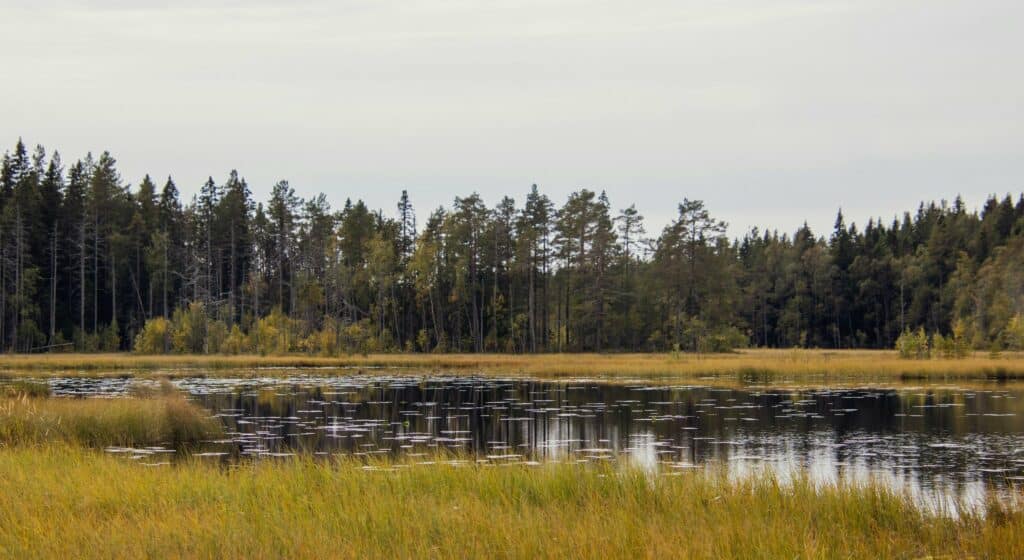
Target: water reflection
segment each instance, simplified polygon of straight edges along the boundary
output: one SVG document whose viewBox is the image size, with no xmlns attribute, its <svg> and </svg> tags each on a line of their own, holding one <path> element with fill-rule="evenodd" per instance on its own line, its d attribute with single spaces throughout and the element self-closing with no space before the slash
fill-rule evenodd
<svg viewBox="0 0 1024 560">
<path fill-rule="evenodd" d="M 223 459 L 242 456 L 283 456 L 298 453 L 423 457 L 449 450 L 483 462 L 560 461 L 597 461 L 624 456 L 637 463 L 669 472 L 719 463 L 738 475 L 767 467 L 782 473 L 799 470 L 818 480 L 881 478 L 921 496 L 942 488 L 942 495 L 981 499 L 986 487 L 1004 488 L 1024 479 L 1024 419 L 1021 389 L 993 386 L 988 389 L 929 388 L 789 389 L 730 389 L 696 386 L 634 386 L 584 381 L 554 382 L 532 380 L 453 377 L 359 376 L 331 377 L 302 376 L 286 378 L 236 379 L 181 378 L 174 383 L 223 420 L 229 438 L 211 443 L 203 453 Z M 52 380 L 54 395 L 118 394 L 129 389 L 132 380 Z"/>
</svg>

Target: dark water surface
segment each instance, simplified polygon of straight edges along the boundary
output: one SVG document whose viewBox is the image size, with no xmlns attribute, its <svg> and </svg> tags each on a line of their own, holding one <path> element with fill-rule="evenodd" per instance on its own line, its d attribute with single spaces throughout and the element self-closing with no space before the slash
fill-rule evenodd
<svg viewBox="0 0 1024 560">
<path fill-rule="evenodd" d="M 993 384 L 982 388 L 910 387 L 836 389 L 762 388 L 725 389 L 712 387 L 606 383 L 583 380 L 557 382 L 516 379 L 355 375 L 321 377 L 307 376 L 246 379 L 184 378 L 173 382 L 223 421 L 229 440 L 209 443 L 202 452 L 226 460 L 248 456 L 269 457 L 302 454 L 434 458 L 441 449 L 483 462 L 602 461 L 617 457 L 668 473 L 710 465 L 722 465 L 738 475 L 767 467 L 783 474 L 801 469 L 817 480 L 874 478 L 930 499 L 980 501 L 987 488 L 1006 491 L 1024 478 L 1024 386 Z M 50 382 L 55 395 L 120 394 L 138 380 L 56 379 Z"/>
</svg>

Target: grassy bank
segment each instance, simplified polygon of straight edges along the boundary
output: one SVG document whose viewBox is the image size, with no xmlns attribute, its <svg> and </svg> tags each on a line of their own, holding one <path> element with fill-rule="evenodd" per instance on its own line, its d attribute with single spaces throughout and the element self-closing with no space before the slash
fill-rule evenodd
<svg viewBox="0 0 1024 560">
<path fill-rule="evenodd" d="M 4 447 L 56 442 L 64 442 L 97 447 L 109 446 L 190 445 L 220 434 L 220 423 L 210 417 L 208 412 L 176 395 L 143 398 L 97 399 L 33 398 L 27 395 L 0 398 L 0 447 Z"/>
<path fill-rule="evenodd" d="M 994 358 L 982 353 L 965 359 L 906 360 L 889 351 L 748 350 L 732 354 L 715 355 L 619 354 L 554 354 L 532 355 L 466 354 L 391 354 L 329 358 L 302 356 L 238 356 L 95 354 L 0 355 L 0 375 L 14 376 L 25 375 L 143 375 L 158 370 L 163 374 L 195 375 L 201 369 L 205 375 L 217 375 L 219 371 L 230 371 L 229 375 L 239 375 L 238 370 L 266 367 L 283 368 L 404 368 L 425 372 L 461 372 L 528 375 L 548 377 L 578 377 L 583 376 L 697 378 L 707 376 L 730 377 L 759 381 L 815 379 L 820 381 L 897 379 L 906 380 L 931 379 L 967 380 L 972 379 L 1024 379 L 1024 354 L 1007 354 Z M 260 371 L 259 375 L 269 375 L 273 372 Z"/>
<path fill-rule="evenodd" d="M 560 465 L 497 468 L 434 466 L 413 466 L 392 472 L 366 472 L 355 462 L 321 463 L 301 459 L 248 465 L 232 469 L 197 463 L 153 469 L 75 447 L 41 447 L 0 450 L 0 557 L 206 557 L 265 558 L 290 557 L 393 557 L 625 558 L 642 557 L 833 558 L 919 557 L 937 555 L 1012 558 L 1024 555 L 1024 516 L 994 507 L 984 516 L 973 514 L 957 519 L 923 513 L 903 498 L 876 487 L 814 487 L 805 481 L 783 488 L 767 477 L 739 483 L 703 473 L 654 478 L 639 472 Z"/>
</svg>

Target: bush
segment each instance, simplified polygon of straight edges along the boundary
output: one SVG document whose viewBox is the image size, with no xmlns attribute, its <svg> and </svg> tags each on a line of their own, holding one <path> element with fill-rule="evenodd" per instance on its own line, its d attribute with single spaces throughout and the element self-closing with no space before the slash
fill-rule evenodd
<svg viewBox="0 0 1024 560">
<path fill-rule="evenodd" d="M 431 350 L 430 345 L 430 335 L 426 329 L 420 329 L 417 334 L 416 340 L 416 344 L 418 351 L 423 352 L 428 352 Z"/>
<path fill-rule="evenodd" d="M 36 324 L 32 319 L 24 319 L 18 324 L 17 337 L 17 349 L 21 351 L 30 351 L 46 344 L 46 337 Z"/>
<path fill-rule="evenodd" d="M 368 320 L 364 320 L 357 323 L 353 323 L 348 325 L 341 331 L 340 344 L 342 350 L 348 354 L 357 353 L 361 353 L 365 354 L 373 351 L 376 347 L 376 339 L 373 335 L 373 330 Z"/>
<path fill-rule="evenodd" d="M 192 302 L 187 309 L 180 308 L 175 310 L 172 319 L 173 324 L 172 335 L 172 347 L 175 353 L 206 353 L 206 329 L 207 319 L 203 303 Z"/>
<path fill-rule="evenodd" d="M 952 358 L 955 354 L 954 340 L 952 336 L 946 337 L 937 333 L 932 335 L 931 340 L 931 347 L 934 354 L 946 358 Z"/>
<path fill-rule="evenodd" d="M 332 323 L 328 323 L 321 330 L 313 332 L 303 340 L 300 345 L 301 350 L 307 353 L 327 357 L 335 356 L 338 352 L 338 338 L 337 331 Z"/>
<path fill-rule="evenodd" d="M 102 352 L 116 352 L 120 350 L 121 338 L 119 332 L 119 326 L 115 318 L 106 328 L 102 329 L 99 335 L 99 345 Z"/>
<path fill-rule="evenodd" d="M 951 337 L 952 349 L 952 357 L 959 359 L 965 358 L 969 356 L 971 352 L 971 348 L 967 334 L 968 330 L 967 326 L 963 320 L 958 319 L 953 326 L 953 332 Z"/>
<path fill-rule="evenodd" d="M 221 345 L 219 351 L 226 354 L 239 354 L 249 352 L 252 348 L 248 337 L 242 332 L 238 324 L 234 324 L 227 337 Z"/>
<path fill-rule="evenodd" d="M 950 359 L 962 359 L 968 357 L 971 352 L 971 346 L 967 334 L 969 330 L 965 322 L 958 319 L 953 326 L 953 332 L 948 336 L 944 336 L 938 333 L 933 334 L 931 341 L 931 349 L 934 356 Z"/>
<path fill-rule="evenodd" d="M 134 351 L 141 354 L 167 354 L 171 349 L 171 337 L 172 323 L 162 316 L 147 320 L 142 330 L 136 337 L 133 347 Z"/>
<path fill-rule="evenodd" d="M 100 337 L 94 333 L 88 333 L 77 328 L 75 328 L 73 332 L 73 339 L 74 347 L 77 352 L 89 353 L 98 352 L 100 348 Z"/>
<path fill-rule="evenodd" d="M 1010 320 L 1002 334 L 1003 344 L 1007 349 L 1015 351 L 1024 351 L 1024 313 L 1018 313 Z"/>
<path fill-rule="evenodd" d="M 288 318 L 279 308 L 275 308 L 269 315 L 258 320 L 254 329 L 254 344 L 256 351 L 262 355 L 275 354 L 284 354 L 292 351 L 298 337 L 293 336 L 293 332 L 297 332 L 296 321 Z"/>
<path fill-rule="evenodd" d="M 206 348 L 209 353 L 221 353 L 223 345 L 229 335 L 229 330 L 225 322 L 220 320 L 215 320 L 207 323 L 206 342 Z"/>
<path fill-rule="evenodd" d="M 56 353 L 65 353 L 73 351 L 74 347 L 73 344 L 69 344 L 63 333 L 59 331 L 55 335 L 52 344 L 53 346 L 50 351 Z"/>
<path fill-rule="evenodd" d="M 930 356 L 929 343 L 928 338 L 923 328 L 919 328 L 917 331 L 905 330 L 899 337 L 896 342 L 896 348 L 901 358 L 908 359 L 925 359 Z"/>
<path fill-rule="evenodd" d="M 749 337 L 737 328 L 731 326 L 717 329 L 711 333 L 700 337 L 698 340 L 698 352 L 705 353 L 727 353 L 746 346 Z"/>
</svg>

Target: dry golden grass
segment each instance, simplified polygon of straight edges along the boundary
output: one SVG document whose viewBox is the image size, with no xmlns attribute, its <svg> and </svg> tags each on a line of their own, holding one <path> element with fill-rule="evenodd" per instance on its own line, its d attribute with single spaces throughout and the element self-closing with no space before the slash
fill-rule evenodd
<svg viewBox="0 0 1024 560">
<path fill-rule="evenodd" d="M 1024 353 L 1009 353 L 995 358 L 980 353 L 966 359 L 905 360 L 890 351 L 747 350 L 732 354 L 710 355 L 680 354 L 552 354 L 530 355 L 476 354 L 389 354 L 327 358 L 292 355 L 280 356 L 205 356 L 193 355 L 143 356 L 131 354 L 81 354 L 9 355 L 0 357 L 0 375 L 137 375 L 158 370 L 174 376 L 176 369 L 193 376 L 198 368 L 208 375 L 217 375 L 217 370 L 233 370 L 230 375 L 238 375 L 238 370 L 264 367 L 285 368 L 402 368 L 425 372 L 456 372 L 553 377 L 630 377 L 692 379 L 703 377 L 727 377 L 752 381 L 774 382 L 788 380 L 822 382 L 872 380 L 917 380 L 1024 379 Z"/>
<path fill-rule="evenodd" d="M 172 467 L 151 468 L 78 448 L 58 446 L 0 451 L 0 555 L 15 558 L 128 558 L 151 557 L 258 558 L 886 558 L 927 556 L 1017 558 L 1024 554 L 1024 515 L 993 505 L 985 514 L 971 513 L 957 519 L 920 511 L 906 498 L 876 486 L 816 486 L 803 480 L 784 487 L 768 476 L 733 482 L 721 475 L 698 472 L 675 477 L 657 477 L 635 470 L 553 464 L 540 467 L 491 467 L 409 466 L 392 471 L 365 472 L 355 461 L 318 462 L 308 459 L 246 464 L 232 469 L 194 462 Z"/>
<path fill-rule="evenodd" d="M 95 447 L 164 445 L 173 446 L 194 445 L 203 440 L 223 434 L 220 423 L 201 408 L 178 395 L 145 398 L 97 399 L 33 398 L 27 395 L 16 397 L 0 398 L 0 447 L 65 442 Z"/>
</svg>

